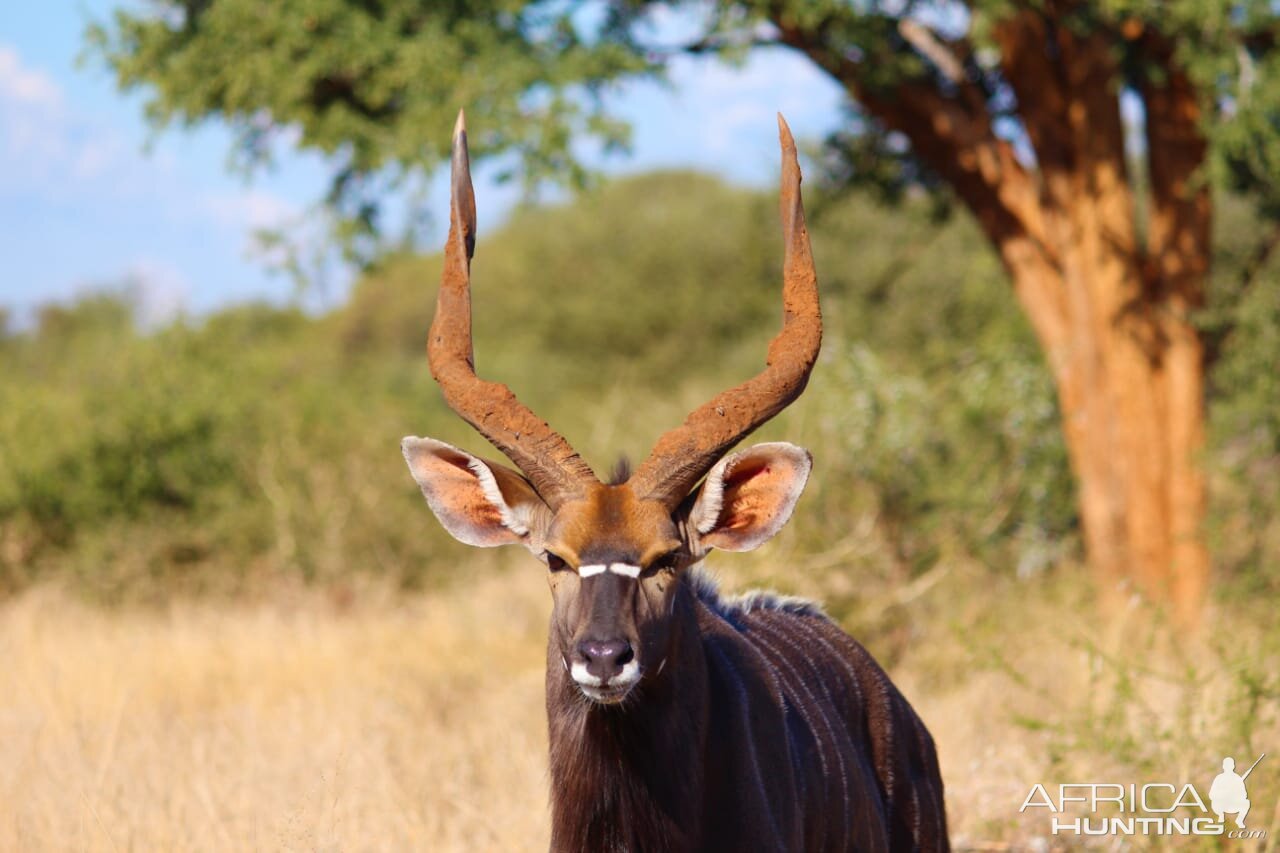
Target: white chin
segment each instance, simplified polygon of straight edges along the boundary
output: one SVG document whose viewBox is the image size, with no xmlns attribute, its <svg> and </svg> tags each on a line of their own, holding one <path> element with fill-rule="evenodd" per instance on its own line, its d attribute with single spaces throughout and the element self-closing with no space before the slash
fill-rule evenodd
<svg viewBox="0 0 1280 853">
<path fill-rule="evenodd" d="M 599 704 L 616 704 L 622 702 L 635 684 L 631 682 L 626 684 L 611 684 L 607 686 L 594 686 L 582 684 L 578 685 L 580 690 L 588 699 Z"/>
</svg>

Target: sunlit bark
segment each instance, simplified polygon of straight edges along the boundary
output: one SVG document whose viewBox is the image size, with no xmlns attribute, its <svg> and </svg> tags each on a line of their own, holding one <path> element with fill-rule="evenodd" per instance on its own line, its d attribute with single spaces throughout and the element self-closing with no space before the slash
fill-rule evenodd
<svg viewBox="0 0 1280 853">
<path fill-rule="evenodd" d="M 1019 116 L 1036 157 L 1034 169 L 1020 163 L 1011 144 L 996 133 L 984 100 L 971 83 L 951 76 L 945 93 L 929 81 L 905 82 L 888 91 L 869 88 L 858 63 L 826 45 L 811 32 L 779 25 L 783 42 L 804 52 L 842 83 L 868 114 L 909 138 L 913 152 L 953 188 L 999 253 L 1015 292 L 1046 353 L 1058 392 L 1066 442 L 1078 486 L 1078 501 L 1088 559 L 1105 599 L 1112 601 L 1135 592 L 1170 609 L 1181 624 L 1195 624 L 1206 593 L 1210 565 L 1201 530 L 1205 507 L 1205 480 L 1198 463 L 1204 435 L 1204 346 L 1190 313 L 1202 304 L 1209 254 L 1210 200 L 1199 174 L 1206 152 L 1194 90 L 1167 50 L 1140 31 L 1129 35 L 1163 71 L 1160 82 L 1141 89 L 1148 116 L 1150 215 L 1145 239 L 1138 233 L 1134 186 L 1126 158 L 1114 35 L 1057 28 L 1042 12 L 1023 11 L 996 29 L 1005 78 L 1017 94 Z"/>
</svg>

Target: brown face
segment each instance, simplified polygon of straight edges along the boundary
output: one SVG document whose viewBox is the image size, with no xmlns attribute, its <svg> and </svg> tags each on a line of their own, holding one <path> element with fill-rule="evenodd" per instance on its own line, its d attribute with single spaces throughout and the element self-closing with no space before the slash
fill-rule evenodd
<svg viewBox="0 0 1280 853">
<path fill-rule="evenodd" d="M 667 656 L 676 573 L 693 561 L 687 543 L 680 537 L 678 526 L 659 503 L 637 500 L 627 486 L 599 486 L 586 499 L 565 504 L 556 514 L 548 532 L 544 553 L 554 602 L 551 623 L 550 645 L 584 695 L 603 704 L 621 702 L 647 672 L 660 672 Z"/>
<path fill-rule="evenodd" d="M 726 456 L 711 469 L 703 483 L 672 512 L 658 501 L 638 499 L 630 485 L 591 485 L 553 510 L 521 474 L 434 439 L 410 437 L 402 443 L 407 462 L 429 505 L 449 532 L 464 543 L 480 546 L 522 545 L 547 563 L 554 603 L 551 622 L 549 666 L 563 666 L 585 696 L 600 703 L 620 703 L 646 675 L 660 675 L 673 647 L 672 612 L 680 574 L 712 549 L 746 552 L 766 542 L 786 523 L 807 479 L 812 460 L 804 449 L 785 443 L 760 444 Z"/>
</svg>

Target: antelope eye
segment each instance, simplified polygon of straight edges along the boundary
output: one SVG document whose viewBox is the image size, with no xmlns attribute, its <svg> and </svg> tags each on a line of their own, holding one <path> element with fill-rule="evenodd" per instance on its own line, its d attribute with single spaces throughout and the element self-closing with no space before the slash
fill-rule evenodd
<svg viewBox="0 0 1280 853">
<path fill-rule="evenodd" d="M 545 552 L 546 560 L 549 570 L 553 572 L 563 571 L 568 569 L 568 564 L 564 559 L 549 551 Z"/>
<path fill-rule="evenodd" d="M 653 574 L 661 571 L 674 569 L 676 565 L 679 554 L 679 549 L 674 549 L 651 562 L 645 569 L 645 574 Z"/>
</svg>

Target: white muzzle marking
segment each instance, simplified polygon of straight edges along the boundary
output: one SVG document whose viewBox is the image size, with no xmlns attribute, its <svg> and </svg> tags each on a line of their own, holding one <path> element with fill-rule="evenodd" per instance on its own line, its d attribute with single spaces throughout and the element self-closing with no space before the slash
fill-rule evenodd
<svg viewBox="0 0 1280 853">
<path fill-rule="evenodd" d="M 640 670 L 638 662 L 633 659 L 624 665 L 622 670 L 619 674 L 611 680 L 611 684 L 621 687 L 628 688 L 632 686 L 639 680 Z"/>
<path fill-rule="evenodd" d="M 584 687 L 589 686 L 593 687 L 601 685 L 601 679 L 589 672 L 585 663 L 576 663 L 572 663 L 571 672 L 571 676 L 578 685 Z"/>
<path fill-rule="evenodd" d="M 571 668 L 571 676 L 584 694 L 593 701 L 602 702 L 621 699 L 640 679 L 640 668 L 637 661 L 633 660 L 625 664 L 619 674 L 609 680 L 605 686 L 602 679 L 590 673 L 584 663 L 574 663 Z"/>
</svg>

